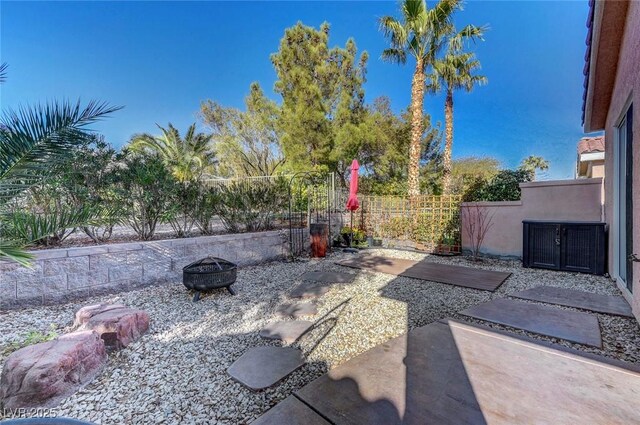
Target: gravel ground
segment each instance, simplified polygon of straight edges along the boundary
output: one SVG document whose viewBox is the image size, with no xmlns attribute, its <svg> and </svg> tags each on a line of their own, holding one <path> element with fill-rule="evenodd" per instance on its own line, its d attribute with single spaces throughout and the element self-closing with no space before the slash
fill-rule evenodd
<svg viewBox="0 0 640 425">
<path fill-rule="evenodd" d="M 511 272 L 512 276 L 494 293 L 345 268 L 332 262 L 351 254 L 338 253 L 325 260 L 311 260 L 292 263 L 278 262 L 240 269 L 235 287 L 239 295 L 232 297 L 224 290 L 216 291 L 195 304 L 180 282 L 63 305 L 18 311 L 0 312 L 0 322 L 4 325 L 0 340 L 0 363 L 4 362 L 9 344 L 23 340 L 26 333 L 33 330 L 47 332 L 54 323 L 61 333 L 71 330 L 74 312 L 83 305 L 98 302 L 118 302 L 146 310 L 152 318 L 151 330 L 144 337 L 124 350 L 111 354 L 107 367 L 96 380 L 61 404 L 57 414 L 105 424 L 208 423 L 232 424 L 249 422 L 296 390 L 337 365 L 409 329 L 448 317 L 489 326 L 630 362 L 640 362 L 640 328 L 636 320 L 599 314 L 605 348 L 597 349 L 465 317 L 455 312 L 490 299 L 504 297 L 513 292 L 542 285 L 574 288 L 604 294 L 620 294 L 614 284 L 603 277 L 522 268 L 517 261 L 486 260 L 476 264 L 463 257 L 446 258 L 430 256 L 430 261 L 471 266 Z M 331 270 L 357 274 L 354 283 L 334 287 L 317 301 L 319 312 L 313 319 L 317 326 L 294 345 L 302 349 L 308 363 L 273 388 L 255 394 L 234 381 L 225 373 L 228 366 L 250 347 L 280 344 L 260 338 L 258 333 L 267 323 L 278 320 L 274 313 L 277 306 L 288 301 L 287 293 L 300 282 L 298 278 L 304 271 Z M 402 258 L 423 259 L 425 254 L 395 250 L 368 250 L 372 253 Z"/>
</svg>

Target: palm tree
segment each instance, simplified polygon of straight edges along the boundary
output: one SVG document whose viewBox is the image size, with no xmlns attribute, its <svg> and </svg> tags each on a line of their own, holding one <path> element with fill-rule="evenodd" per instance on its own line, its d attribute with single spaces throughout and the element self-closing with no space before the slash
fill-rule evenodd
<svg viewBox="0 0 640 425">
<path fill-rule="evenodd" d="M 380 26 L 384 34 L 390 41 L 390 47 L 384 50 L 382 54 L 382 59 L 388 61 L 405 65 L 408 55 L 414 56 L 416 62 L 412 80 L 411 95 L 411 137 L 408 182 L 410 196 L 419 195 L 419 178 L 420 142 L 423 131 L 423 110 L 427 67 L 432 66 L 438 55 L 446 44 L 456 47 L 461 45 L 464 39 L 480 37 L 483 29 L 470 25 L 464 28 L 461 32 L 457 33 L 452 19 L 454 12 L 461 9 L 462 0 L 440 0 L 433 8 L 428 9 L 424 0 L 404 0 L 401 5 L 402 18 L 399 20 L 391 16 L 387 16 L 380 19 Z"/>
<path fill-rule="evenodd" d="M 85 127 L 121 108 L 97 102 L 91 102 L 85 107 L 81 107 L 80 102 L 74 104 L 67 102 L 53 102 L 48 104 L 22 108 L 17 111 L 7 110 L 0 119 L 0 233 L 7 228 L 9 216 L 7 210 L 8 205 L 29 189 L 50 177 L 55 167 L 69 159 L 74 149 L 91 139 L 93 135 Z M 7 258 L 23 265 L 29 265 L 32 256 L 24 251 L 23 244 L 19 241 L 0 238 L 0 259 Z M 37 234 L 30 235 L 35 241 L 53 233 L 62 223 L 54 223 L 50 225 L 38 225 Z M 84 223 L 67 222 L 62 224 L 66 227 L 73 227 Z M 69 220 L 74 221 L 73 214 Z"/>
<path fill-rule="evenodd" d="M 531 155 L 523 159 L 519 167 L 520 170 L 527 172 L 531 176 L 531 180 L 535 182 L 537 175 L 537 170 L 544 171 L 549 170 L 549 161 L 542 157 L 538 156 Z"/>
<path fill-rule="evenodd" d="M 186 183 L 196 181 L 213 167 L 215 159 L 215 154 L 211 148 L 213 136 L 202 133 L 196 133 L 196 123 L 190 125 L 183 139 L 175 127 L 170 123 L 166 129 L 158 125 L 162 133 L 159 137 L 148 134 L 139 134 L 133 136 L 129 146 L 133 151 L 142 152 L 146 150 L 157 153 L 176 179 L 182 183 Z"/>
<path fill-rule="evenodd" d="M 474 71 L 480 69 L 480 63 L 472 53 L 457 53 L 451 45 L 449 50 L 442 59 L 437 59 L 432 66 L 432 74 L 427 76 L 427 90 L 431 92 L 437 92 L 442 89 L 446 90 L 445 107 L 445 146 L 443 154 L 443 193 L 447 194 L 451 193 L 453 129 L 453 91 L 463 89 L 470 93 L 476 84 L 481 85 L 488 83 L 487 77 L 480 75 L 474 75 Z"/>
</svg>

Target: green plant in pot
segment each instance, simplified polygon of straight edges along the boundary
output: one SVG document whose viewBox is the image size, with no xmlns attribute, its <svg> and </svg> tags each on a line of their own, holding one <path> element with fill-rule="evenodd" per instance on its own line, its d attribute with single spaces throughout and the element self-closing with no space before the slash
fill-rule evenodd
<svg viewBox="0 0 640 425">
<path fill-rule="evenodd" d="M 436 248 L 435 253 L 441 255 L 456 255 L 460 253 L 460 246 L 456 235 L 446 234 L 441 239 Z"/>
<path fill-rule="evenodd" d="M 367 241 L 367 236 L 364 230 L 345 226 L 341 230 L 340 234 L 341 234 L 344 241 L 347 246 L 360 247 L 364 247 L 368 246 Z"/>
</svg>

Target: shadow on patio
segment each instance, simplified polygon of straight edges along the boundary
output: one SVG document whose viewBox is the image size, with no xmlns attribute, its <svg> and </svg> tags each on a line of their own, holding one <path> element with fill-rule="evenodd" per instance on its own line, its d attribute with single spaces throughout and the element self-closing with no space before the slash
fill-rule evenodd
<svg viewBox="0 0 640 425">
<path fill-rule="evenodd" d="M 255 422 L 260 425 L 282 423 L 283 419 L 289 424 L 430 424 L 543 423 L 581 423 L 626 424 L 640 422 L 640 413 L 637 409 L 637 396 L 640 392 L 640 367 L 481 326 L 444 318 L 381 344 L 335 368 L 296 392 L 284 403 L 274 408 Z M 396 277 L 381 289 L 382 296 L 407 303 L 407 326 L 416 321 L 410 315 L 416 300 L 396 290 L 402 283 Z"/>
</svg>

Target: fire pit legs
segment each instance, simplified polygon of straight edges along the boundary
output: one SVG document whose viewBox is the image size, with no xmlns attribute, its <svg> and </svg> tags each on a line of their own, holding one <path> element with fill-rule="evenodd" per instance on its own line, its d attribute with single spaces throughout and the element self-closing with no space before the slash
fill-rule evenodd
<svg viewBox="0 0 640 425">
<path fill-rule="evenodd" d="M 192 302 L 198 302 L 200 299 L 202 292 L 200 291 L 196 291 L 192 300 Z M 231 295 L 235 295 L 237 294 L 235 290 L 231 286 L 227 286 L 226 288 Z"/>
</svg>

